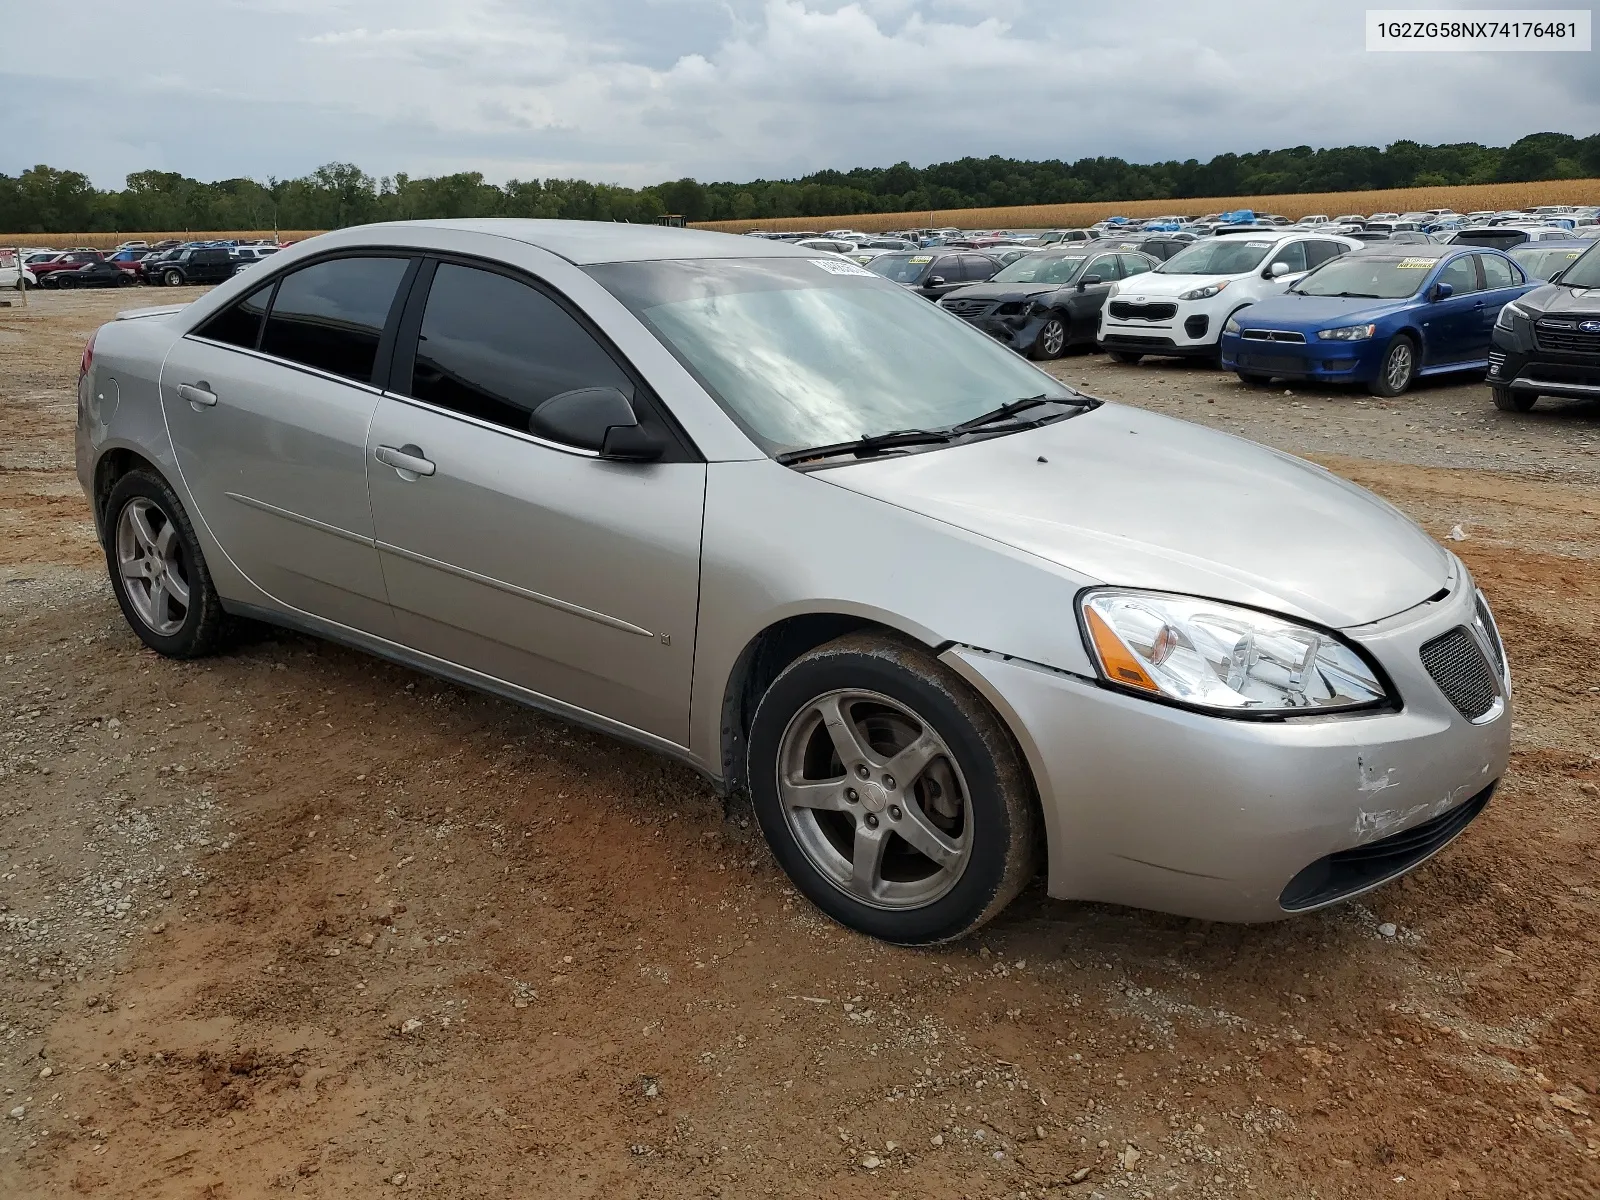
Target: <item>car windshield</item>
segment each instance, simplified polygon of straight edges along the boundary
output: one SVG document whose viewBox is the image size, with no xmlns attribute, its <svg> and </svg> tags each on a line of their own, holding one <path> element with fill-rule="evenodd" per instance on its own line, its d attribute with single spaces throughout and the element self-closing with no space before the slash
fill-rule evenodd
<svg viewBox="0 0 1600 1200">
<path fill-rule="evenodd" d="M 1548 282 L 1552 275 L 1569 267 L 1585 252 L 1581 249 L 1537 247 L 1531 243 L 1510 250 L 1511 257 L 1515 259 L 1531 277 Z"/>
<path fill-rule="evenodd" d="M 900 255 L 890 254 L 879 256 L 868 265 L 869 270 L 894 282 L 903 284 L 917 282 L 932 261 L 933 255 Z"/>
<path fill-rule="evenodd" d="M 1582 253 L 1582 257 L 1565 270 L 1560 282 L 1565 285 L 1580 288 L 1600 288 L 1600 242 Z"/>
<path fill-rule="evenodd" d="M 1385 299 L 1397 299 L 1414 295 L 1438 259 L 1433 257 L 1378 257 L 1366 252 L 1332 260 L 1300 280 L 1289 290 L 1302 295 L 1327 297 L 1350 296 Z"/>
<path fill-rule="evenodd" d="M 1254 270 L 1264 259 L 1275 244 L 1272 240 L 1237 236 L 1211 239 L 1197 243 L 1180 252 L 1154 270 L 1158 273 L 1180 275 L 1228 275 L 1241 274 Z"/>
<path fill-rule="evenodd" d="M 1066 284 L 1074 278 L 1086 260 L 1086 256 L 1080 255 L 1067 256 L 1042 254 L 1025 254 L 994 275 L 989 282 L 996 283 L 1017 282 L 1021 283 Z"/>
<path fill-rule="evenodd" d="M 640 318 L 759 445 L 772 454 L 839 443 L 896 430 L 948 428 L 1022 397 L 1073 397 L 1077 394 L 972 326 L 850 264 L 778 258 L 655 261 L 594 265 L 587 271 Z"/>
</svg>

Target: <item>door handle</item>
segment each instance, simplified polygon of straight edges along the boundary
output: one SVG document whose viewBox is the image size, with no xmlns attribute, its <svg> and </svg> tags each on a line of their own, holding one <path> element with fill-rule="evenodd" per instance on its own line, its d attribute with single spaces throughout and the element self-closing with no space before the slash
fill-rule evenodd
<svg viewBox="0 0 1600 1200">
<path fill-rule="evenodd" d="M 409 444 L 403 447 L 380 445 L 375 449 L 375 459 L 401 472 L 417 476 L 431 476 L 436 472 L 435 464 L 424 457 L 420 448 L 414 445 Z"/>
<path fill-rule="evenodd" d="M 192 405 L 197 410 L 202 407 L 214 407 L 218 402 L 218 396 L 210 389 L 210 385 L 203 380 L 196 384 L 179 384 L 176 389 L 178 396 Z"/>
</svg>

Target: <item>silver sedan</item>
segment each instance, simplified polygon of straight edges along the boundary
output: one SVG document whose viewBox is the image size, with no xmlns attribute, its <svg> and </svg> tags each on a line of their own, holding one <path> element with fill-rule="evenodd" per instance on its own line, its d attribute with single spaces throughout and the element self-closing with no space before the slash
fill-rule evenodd
<svg viewBox="0 0 1600 1200">
<path fill-rule="evenodd" d="M 928 943 L 963 935 L 998 913 L 1042 868 L 1049 894 L 1228 920 L 1269 920 L 1355 896 L 1411 869 L 1458 835 L 1486 804 L 1508 761 L 1509 675 L 1490 610 L 1462 563 L 1389 505 L 1312 465 L 1218 432 L 1090 398 L 1043 373 L 963 322 L 850 262 L 776 242 L 687 230 L 563 222 L 481 220 L 392 224 L 345 230 L 300 243 L 185 307 L 132 311 L 100 329 L 83 353 L 76 453 L 122 611 L 145 644 L 181 659 L 214 652 L 235 617 L 267 621 L 338 641 L 647 746 L 691 764 L 724 791 L 746 790 L 776 857 L 800 889 L 837 921 L 896 943 Z"/>
</svg>

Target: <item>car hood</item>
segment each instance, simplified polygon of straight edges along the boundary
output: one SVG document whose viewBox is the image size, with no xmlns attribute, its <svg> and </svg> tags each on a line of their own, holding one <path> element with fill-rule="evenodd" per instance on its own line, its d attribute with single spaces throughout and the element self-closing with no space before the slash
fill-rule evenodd
<svg viewBox="0 0 1600 1200">
<path fill-rule="evenodd" d="M 1553 284 L 1546 284 L 1527 293 L 1519 302 L 1524 307 L 1537 311 L 1539 315 L 1600 318 L 1600 288 L 1583 289 Z"/>
<path fill-rule="evenodd" d="M 1310 330 L 1379 321 L 1415 302 L 1413 296 L 1398 300 L 1376 300 L 1369 298 L 1318 297 L 1289 294 L 1263 300 L 1243 310 L 1237 318 L 1242 326 L 1253 328 L 1265 327 L 1270 321 L 1272 327 Z"/>
<path fill-rule="evenodd" d="M 1065 285 L 1042 283 L 1002 282 L 977 284 L 965 286 L 946 294 L 945 299 L 985 299 L 1004 300 L 1023 299 L 1058 290 Z"/>
<path fill-rule="evenodd" d="M 817 473 L 822 480 L 998 541 L 1103 583 L 1188 593 L 1270 609 L 1337 628 L 1366 624 L 1419 604 L 1448 584 L 1450 555 L 1409 518 L 1375 496 L 1301 459 L 1216 431 L 1135 408 L 1108 404 L 1092 412 L 1024 432 L 938 450 L 863 462 Z"/>
<path fill-rule="evenodd" d="M 1220 281 L 1247 278 L 1251 272 L 1229 275 L 1176 275 L 1149 271 L 1125 281 L 1118 287 L 1117 298 L 1140 297 L 1175 297 L 1194 289 L 1212 285 Z"/>
</svg>

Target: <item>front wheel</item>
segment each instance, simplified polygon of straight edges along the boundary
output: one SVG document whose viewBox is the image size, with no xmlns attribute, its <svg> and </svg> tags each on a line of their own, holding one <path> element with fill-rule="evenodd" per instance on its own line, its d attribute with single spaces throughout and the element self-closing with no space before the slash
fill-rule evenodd
<svg viewBox="0 0 1600 1200">
<path fill-rule="evenodd" d="M 226 618 L 191 524 L 179 500 L 166 481 L 152 471 L 136 469 L 123 476 L 113 488 L 107 504 L 105 522 L 105 550 L 114 593 L 128 623 L 144 643 L 161 654 L 177 658 L 196 658 L 212 653 L 220 644 Z"/>
<path fill-rule="evenodd" d="M 164 283 L 168 286 L 177 286 L 183 283 L 183 276 L 178 270 L 169 270 L 164 273 L 163 277 Z"/>
<path fill-rule="evenodd" d="M 1390 398 L 1400 395 L 1408 389 L 1414 380 L 1417 366 L 1417 347 L 1410 337 L 1404 334 L 1397 334 L 1391 341 L 1382 361 L 1377 377 L 1368 386 L 1371 393 L 1379 397 Z"/>
<path fill-rule="evenodd" d="M 1251 387 L 1265 387 L 1271 384 L 1271 377 L 1267 375 L 1240 371 L 1236 373 L 1241 383 Z"/>
<path fill-rule="evenodd" d="M 1109 350 L 1109 357 L 1115 362 L 1128 365 L 1136 365 L 1142 361 L 1144 355 L 1140 353 L 1115 350 Z"/>
<path fill-rule="evenodd" d="M 1526 413 L 1533 408 L 1539 398 L 1537 393 L 1526 391 L 1516 391 L 1507 387 L 1491 386 L 1491 395 L 1495 406 L 1499 411 Z"/>
<path fill-rule="evenodd" d="M 1041 361 L 1057 359 L 1063 354 L 1068 340 L 1068 329 L 1066 321 L 1060 314 L 1053 313 L 1048 316 L 1039 330 L 1031 350 L 1031 357 Z"/>
<path fill-rule="evenodd" d="M 851 929 L 901 945 L 929 944 L 957 938 L 981 926 L 1005 907 L 1035 874 L 1041 849 L 1037 803 L 1018 748 L 998 718 L 954 673 L 913 645 L 884 636 L 857 633 L 810 651 L 788 667 L 761 698 L 751 729 L 747 773 L 755 812 L 776 857 L 796 886 L 823 911 Z"/>
</svg>

